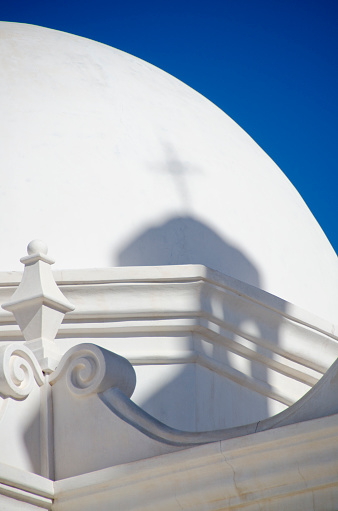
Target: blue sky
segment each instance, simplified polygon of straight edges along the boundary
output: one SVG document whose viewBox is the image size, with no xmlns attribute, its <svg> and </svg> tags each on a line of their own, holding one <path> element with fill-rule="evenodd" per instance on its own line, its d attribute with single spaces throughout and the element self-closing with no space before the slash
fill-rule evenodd
<svg viewBox="0 0 338 511">
<path fill-rule="evenodd" d="M 338 0 L 210 0 L 132 1 L 98 0 L 94 1 L 50 0 L 3 0 L 0 10 L 2 20 L 30 23 L 73 33 L 105 43 L 137 56 L 167 71 L 207 97 L 234 119 L 269 155 L 280 167 L 303 197 L 338 254 L 337 202 L 338 92 Z"/>
</svg>

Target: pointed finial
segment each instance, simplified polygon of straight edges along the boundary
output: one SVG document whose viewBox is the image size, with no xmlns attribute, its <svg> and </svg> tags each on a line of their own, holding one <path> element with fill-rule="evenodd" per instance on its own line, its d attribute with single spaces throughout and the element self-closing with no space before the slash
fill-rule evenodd
<svg viewBox="0 0 338 511">
<path fill-rule="evenodd" d="M 54 340 L 65 314 L 75 309 L 56 285 L 51 268 L 54 260 L 47 255 L 48 249 L 47 245 L 41 240 L 32 240 L 27 247 L 27 255 L 20 260 L 25 266 L 22 280 L 10 301 L 2 305 L 4 309 L 13 313 L 26 341 L 26 345 L 33 351 L 43 370 L 50 372 L 55 369 L 59 359 L 58 350 Z"/>
</svg>

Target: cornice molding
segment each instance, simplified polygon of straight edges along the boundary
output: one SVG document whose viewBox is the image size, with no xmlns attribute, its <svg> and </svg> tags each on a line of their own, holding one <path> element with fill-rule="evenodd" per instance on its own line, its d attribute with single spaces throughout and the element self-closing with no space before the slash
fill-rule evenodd
<svg viewBox="0 0 338 511">
<path fill-rule="evenodd" d="M 13 508 L 26 510 L 25 503 L 35 506 L 33 509 L 52 509 L 54 494 L 54 482 L 44 477 L 13 467 L 0 462 L 0 509 L 12 509 L 12 503 L 5 507 L 9 503 L 2 500 L 4 497 L 16 501 Z"/>
<path fill-rule="evenodd" d="M 160 509 L 164 511 L 180 511 L 184 509 L 198 511 L 218 511 L 222 509 L 252 511 L 268 504 L 269 511 L 279 511 L 287 509 L 322 509 L 334 511 L 338 496 L 338 415 L 251 435 L 238 439 L 227 440 L 157 457 L 62 480 L 55 481 L 55 511 L 78 510 L 91 511 L 99 501 L 102 506 L 112 502 L 117 509 L 127 509 L 153 511 Z"/>
<path fill-rule="evenodd" d="M 295 321 L 332 336 L 338 339 L 338 324 L 333 324 L 301 308 L 267 292 L 226 275 L 220 273 L 205 266 L 197 264 L 192 265 L 149 266 L 131 267 L 124 267 L 54 270 L 53 274 L 58 287 L 71 286 L 114 284 L 163 283 L 197 282 L 201 281 L 211 283 L 249 300 L 257 303 Z M 22 272 L 14 271 L 10 272 L 0 272 L 0 288 L 17 287 L 22 278 Z M 75 310 L 71 315 L 77 314 Z M 0 316 L 5 313 L 1 312 Z"/>
<path fill-rule="evenodd" d="M 103 337 L 109 339 L 128 338 L 128 350 L 120 353 L 134 364 L 180 364 L 195 362 L 263 395 L 287 405 L 292 404 L 313 385 L 317 382 L 338 356 L 338 340 L 336 327 L 270 294 L 200 265 L 160 267 L 129 267 L 100 269 L 55 271 L 54 276 L 65 297 L 74 304 L 76 310 L 67 314 L 57 334 L 55 345 L 87 341 L 97 343 Z M 290 385 L 266 383 L 249 377 L 237 369 L 222 362 L 210 354 L 210 345 L 217 346 L 249 361 L 261 364 L 281 381 L 294 382 L 292 392 L 286 390 Z M 192 337 L 194 348 L 189 351 L 180 346 L 157 349 L 154 342 L 150 353 L 145 347 L 140 354 L 136 340 L 138 336 L 149 337 L 156 336 L 168 339 L 179 336 Z M 12 318 L 7 312 L 0 312 L 0 341 L 19 340 L 23 338 Z M 20 273 L 0 274 L 0 298 L 10 296 L 21 277 Z M 117 350 L 112 343 L 112 351 Z"/>
<path fill-rule="evenodd" d="M 64 479 L 54 482 L 49 479 L 0 463 L 0 505 L 4 507 L 9 499 L 24 510 L 26 504 L 38 509 L 49 509 L 53 511 L 91 511 L 100 505 L 103 509 L 110 508 L 113 502 L 115 509 L 132 509 L 136 511 L 180 511 L 184 509 L 195 511 L 218 511 L 222 509 L 252 511 L 268 505 L 269 511 L 283 511 L 287 509 L 324 509 L 328 511 L 335 511 L 338 497 L 338 415 L 322 418 L 240 438 L 194 447 L 186 450 Z"/>
</svg>

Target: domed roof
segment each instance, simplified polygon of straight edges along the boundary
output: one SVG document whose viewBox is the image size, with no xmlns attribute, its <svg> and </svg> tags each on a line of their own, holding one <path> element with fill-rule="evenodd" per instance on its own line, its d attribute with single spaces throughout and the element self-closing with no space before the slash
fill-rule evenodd
<svg viewBox="0 0 338 511">
<path fill-rule="evenodd" d="M 23 246 L 32 238 L 42 238 L 49 244 L 59 267 L 78 268 L 123 265 L 151 265 L 201 263 L 279 296 L 323 317 L 335 320 L 338 308 L 338 272 L 336 255 L 319 226 L 297 192 L 277 166 L 236 123 L 209 101 L 173 77 L 143 61 L 105 45 L 58 31 L 22 24 L 2 23 L 0 60 L 3 73 L 1 84 L 2 176 L 0 236 L 2 240 L 1 270 L 19 269 L 18 257 L 23 255 Z"/>
</svg>

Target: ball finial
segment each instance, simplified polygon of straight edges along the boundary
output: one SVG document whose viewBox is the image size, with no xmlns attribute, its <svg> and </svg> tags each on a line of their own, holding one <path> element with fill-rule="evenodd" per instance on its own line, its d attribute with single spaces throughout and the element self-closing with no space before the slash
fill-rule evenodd
<svg viewBox="0 0 338 511">
<path fill-rule="evenodd" d="M 27 247 L 27 251 L 28 255 L 30 255 L 38 253 L 44 254 L 46 255 L 48 251 L 48 247 L 46 243 L 41 240 L 37 239 L 35 239 L 30 242 Z"/>
</svg>

